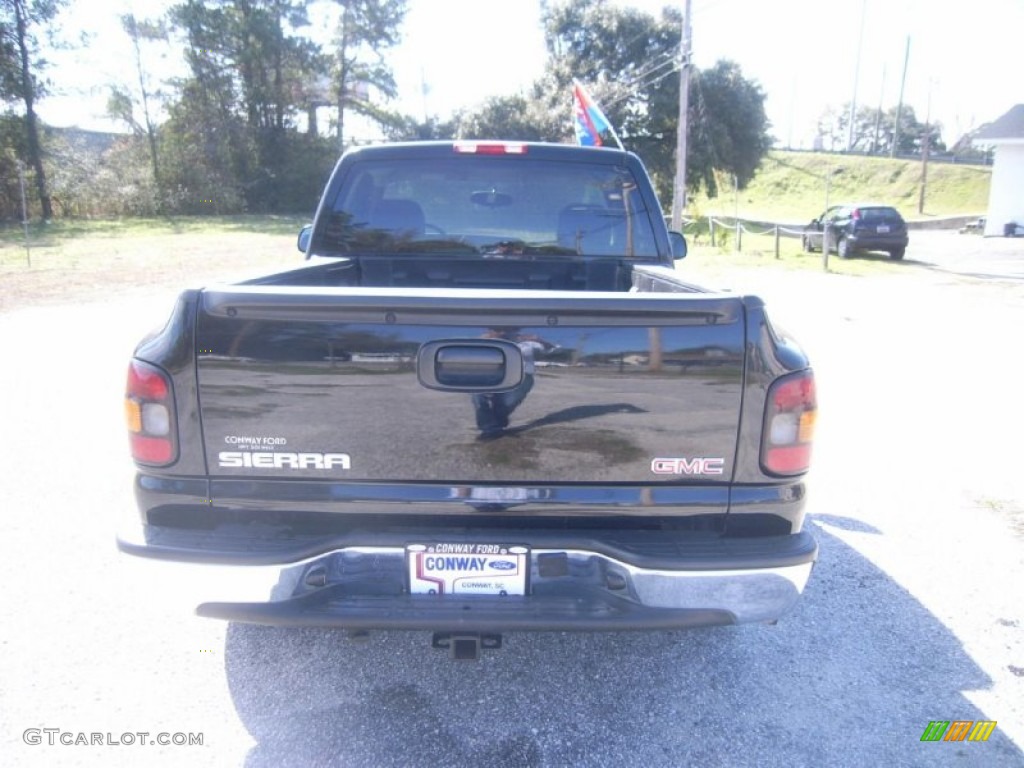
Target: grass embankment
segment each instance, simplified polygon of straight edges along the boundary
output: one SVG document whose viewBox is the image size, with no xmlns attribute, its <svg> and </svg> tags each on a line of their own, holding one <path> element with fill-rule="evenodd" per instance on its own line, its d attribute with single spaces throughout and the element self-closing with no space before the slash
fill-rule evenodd
<svg viewBox="0 0 1024 768">
<path fill-rule="evenodd" d="M 825 177 L 831 170 L 832 176 L 829 192 L 829 204 L 856 201 L 870 201 L 893 205 L 908 221 L 948 216 L 982 214 L 987 208 L 991 167 L 931 162 L 928 166 L 924 213 L 918 213 L 923 163 L 916 161 L 819 153 L 774 151 L 765 158 L 756 176 L 747 188 L 734 193 L 729 176 L 721 180 L 719 196 L 710 200 L 704 195 L 696 195 L 687 214 L 693 217 L 712 214 L 731 217 L 738 211 L 739 218 L 757 221 L 789 223 L 804 223 L 822 212 L 825 206 Z"/>
<path fill-rule="evenodd" d="M 734 193 L 729 176 L 720 181 L 720 195 L 712 200 L 702 194 L 693 197 L 686 214 L 697 221 L 685 228 L 695 258 L 725 266 L 822 270 L 822 255 L 803 253 L 799 233 L 805 224 L 825 209 L 825 175 L 832 173 L 829 189 L 829 205 L 845 202 L 870 201 L 894 206 L 909 221 L 980 215 L 987 207 L 991 167 L 930 163 L 923 215 L 918 213 L 922 169 L 921 162 L 823 153 L 773 151 L 765 158 L 758 173 L 747 188 Z M 833 254 L 829 259 L 829 271 L 857 275 L 897 271 L 906 265 L 888 260 L 885 255 L 863 255 L 851 260 L 840 260 Z M 738 253 L 734 228 L 717 228 L 715 249 L 711 247 L 705 217 L 712 216 L 732 221 L 736 215 L 746 223 Z M 784 226 L 776 257 L 775 236 L 769 225 L 774 222 Z"/>
</svg>

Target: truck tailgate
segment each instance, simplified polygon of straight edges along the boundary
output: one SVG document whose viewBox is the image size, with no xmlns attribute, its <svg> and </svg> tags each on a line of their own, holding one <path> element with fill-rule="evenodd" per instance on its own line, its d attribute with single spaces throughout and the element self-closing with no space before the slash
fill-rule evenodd
<svg viewBox="0 0 1024 768">
<path fill-rule="evenodd" d="M 198 391 L 207 470 L 214 477 L 471 484 L 676 483 L 726 484 L 732 475 L 743 392 L 745 328 L 743 299 L 718 295 L 630 294 L 449 289 L 307 288 L 240 286 L 204 290 L 196 328 Z"/>
</svg>

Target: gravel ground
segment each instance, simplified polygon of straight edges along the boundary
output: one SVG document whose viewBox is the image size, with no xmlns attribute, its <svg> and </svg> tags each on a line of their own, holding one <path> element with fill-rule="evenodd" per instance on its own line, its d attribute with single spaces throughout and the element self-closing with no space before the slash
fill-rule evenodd
<svg viewBox="0 0 1024 768">
<path fill-rule="evenodd" d="M 112 542 L 118 519 L 133 506 L 120 407 L 124 364 L 138 336 L 165 317 L 175 293 L 171 287 L 95 303 L 26 309 L 0 314 L 0 343 L 6 362 L 0 382 L 0 463 L 4 468 L 0 617 L 0 762 L 6 765 L 120 765 L 571 766 L 582 765 L 863 766 L 1024 766 L 1024 477 L 1019 470 L 1024 413 L 1019 403 L 1018 329 L 1024 327 L 1024 287 L 1014 279 L 966 277 L 918 263 L 860 278 L 769 269 L 724 270 L 696 251 L 684 268 L 698 281 L 764 296 L 772 317 L 796 333 L 816 364 L 821 412 L 807 523 L 820 541 L 820 559 L 799 607 L 775 627 L 755 625 L 669 633 L 508 635 L 504 647 L 474 664 L 456 664 L 429 647 L 426 633 L 378 633 L 361 643 L 331 631 L 285 631 L 200 620 L 175 598 L 179 583 L 148 563 L 118 555 Z M 68 746 L 24 743 L 27 728 L 56 728 L 69 733 L 203 732 L 204 746 Z M 921 743 L 929 720 L 997 720 L 987 743 Z M 942 261 L 922 244 L 907 257 Z"/>
</svg>

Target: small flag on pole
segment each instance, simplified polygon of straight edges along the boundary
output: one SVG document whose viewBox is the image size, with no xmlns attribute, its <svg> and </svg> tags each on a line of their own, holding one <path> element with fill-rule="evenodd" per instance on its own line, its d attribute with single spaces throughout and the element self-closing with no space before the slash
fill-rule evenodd
<svg viewBox="0 0 1024 768">
<path fill-rule="evenodd" d="M 622 145 L 609 121 L 581 84 L 574 80 L 573 91 L 573 118 L 577 144 L 583 146 L 603 146 L 604 143 L 600 133 L 609 132 L 621 150 Z"/>
</svg>

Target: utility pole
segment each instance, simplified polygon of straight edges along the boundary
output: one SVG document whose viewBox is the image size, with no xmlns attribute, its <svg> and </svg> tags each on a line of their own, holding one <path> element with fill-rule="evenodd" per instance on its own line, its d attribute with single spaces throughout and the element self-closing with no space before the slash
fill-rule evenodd
<svg viewBox="0 0 1024 768">
<path fill-rule="evenodd" d="M 885 84 L 887 71 L 883 64 L 881 83 L 882 83 L 879 98 L 878 108 L 876 114 L 873 139 L 871 146 L 871 154 L 874 155 L 878 150 L 879 136 L 882 113 L 882 108 L 884 97 Z"/>
<path fill-rule="evenodd" d="M 678 232 L 682 230 L 682 213 L 686 204 L 686 184 L 688 116 L 688 97 L 691 62 L 691 0 L 686 0 L 683 21 L 680 53 L 682 60 L 680 75 L 679 113 L 678 119 L 676 156 L 677 162 L 671 217 L 671 229 Z"/>
<path fill-rule="evenodd" d="M 428 104 L 428 96 L 430 92 L 430 87 L 426 80 L 424 68 L 421 65 L 420 72 L 420 89 L 422 98 L 423 120 L 424 124 L 428 123 L 429 119 Z"/>
<path fill-rule="evenodd" d="M 862 7 L 856 60 L 854 81 L 849 118 L 848 133 L 846 151 L 849 152 L 853 149 L 856 115 L 856 110 L 857 94 L 859 82 L 859 71 L 860 67 L 866 9 L 866 0 L 862 0 Z"/>
<path fill-rule="evenodd" d="M 22 221 L 24 232 L 27 266 L 31 269 L 31 256 L 29 232 L 29 220 L 25 190 L 24 167 L 20 159 L 17 162 L 22 212 Z"/>
<path fill-rule="evenodd" d="M 918 207 L 918 213 L 923 214 L 926 195 L 928 165 L 930 144 L 930 116 L 931 94 L 931 79 L 929 79 L 928 96 L 927 100 L 926 117 L 924 128 L 924 133 L 922 143 L 922 172 L 921 183 Z"/>
<path fill-rule="evenodd" d="M 911 39 L 908 34 L 906 42 L 905 57 L 901 81 L 899 96 L 894 128 L 892 144 L 890 148 L 890 158 L 895 157 L 899 142 L 900 126 L 906 77 L 909 59 L 910 43 Z"/>
</svg>

